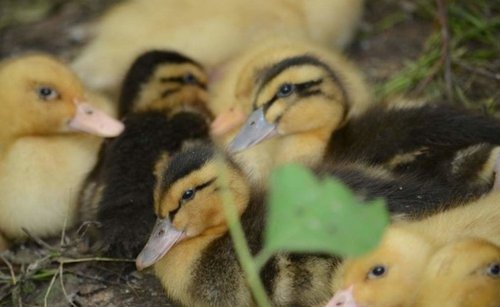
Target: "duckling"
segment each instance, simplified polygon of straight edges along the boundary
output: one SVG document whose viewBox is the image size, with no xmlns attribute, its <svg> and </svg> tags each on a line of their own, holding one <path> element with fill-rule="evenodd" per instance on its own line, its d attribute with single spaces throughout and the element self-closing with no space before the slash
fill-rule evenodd
<svg viewBox="0 0 500 307">
<path fill-rule="evenodd" d="M 463 239 L 446 245 L 438 250 L 430 259 L 422 276 L 421 286 L 418 292 L 417 299 L 415 306 L 461 306 L 465 307 L 480 306 L 500 306 L 500 247 L 488 241 L 479 239 Z"/>
<path fill-rule="evenodd" d="M 195 0 L 153 0 L 149 1 L 131 0 L 117 5 L 102 17 L 96 27 L 94 37 L 75 60 L 73 66 L 88 86 L 95 90 L 111 93 L 117 92 L 121 78 L 135 58 L 145 51 L 155 48 L 172 49 L 197 59 L 205 66 L 211 68 L 225 62 L 246 48 L 259 43 L 261 39 L 284 36 L 299 39 L 309 39 L 330 47 L 342 48 L 350 41 L 360 19 L 364 0 L 302 0 L 298 1 L 280 0 L 275 1 L 213 0 L 200 2 Z M 197 38 L 193 40 L 193 33 L 197 33 Z"/>
<path fill-rule="evenodd" d="M 230 160 L 226 160 L 221 166 L 227 174 L 227 187 L 221 180 L 217 160 L 218 154 L 211 143 L 192 144 L 176 154 L 167 162 L 159 165 L 158 179 L 155 190 L 155 211 L 158 218 L 148 242 L 136 260 L 137 267 L 141 269 L 154 264 L 155 273 L 162 283 L 168 296 L 185 306 L 255 306 L 242 269 L 237 258 L 224 216 L 220 191 L 228 188 L 234 197 L 234 206 L 240 216 L 244 231 L 252 254 L 256 254 L 262 247 L 261 239 L 265 220 L 265 194 L 251 185 L 236 164 Z M 333 269 L 337 262 L 335 257 L 324 255 L 282 253 L 273 257 L 263 268 L 260 275 L 273 304 L 277 306 L 311 306 L 325 301 L 330 296 L 329 282 Z"/>
<path fill-rule="evenodd" d="M 482 172 L 482 163 L 454 163 L 455 158 L 474 149 L 470 146 L 500 145 L 500 120 L 450 105 L 401 101 L 382 104 L 371 103 L 369 92 L 355 68 L 341 58 L 335 58 L 333 53 L 321 53 L 307 44 L 294 43 L 283 46 L 283 42 L 275 42 L 246 56 L 225 74 L 235 80 L 215 90 L 214 108 L 223 109 L 224 101 L 232 101 L 249 117 L 233 139 L 230 133 L 222 142 L 232 139 L 228 148 L 235 153 L 236 160 L 241 160 L 247 171 L 257 181 L 266 178 L 270 169 L 279 164 L 290 162 L 299 162 L 309 166 L 321 163 L 335 163 L 342 160 L 358 161 L 384 166 L 397 172 L 412 172 L 424 178 L 434 178 L 437 174 L 445 184 L 449 178 L 458 179 L 453 173 L 456 165 L 462 164 L 473 168 L 467 171 Z M 488 163 L 493 147 L 464 155 L 471 155 L 473 160 Z M 219 121 L 215 120 L 215 133 L 227 132 Z M 489 173 L 483 189 L 487 191 L 491 186 L 493 174 Z M 466 188 L 469 181 L 454 180 Z M 235 78 L 234 71 L 240 76 Z"/>
<path fill-rule="evenodd" d="M 215 114 L 223 114 L 226 109 L 235 108 L 250 116 L 241 132 L 232 141 L 229 148 L 236 153 L 234 158 L 238 161 L 256 184 L 266 179 L 272 167 L 291 162 L 298 162 L 310 166 L 318 164 L 321 160 L 332 131 L 339 129 L 348 118 L 362 112 L 371 104 L 370 91 L 362 76 L 350 62 L 339 54 L 305 42 L 275 39 L 249 50 L 229 65 L 218 82 L 214 84 L 210 101 L 210 105 Z M 280 122 L 279 128 L 274 129 L 263 116 L 264 110 L 272 119 Z M 228 130 L 216 118 L 213 129 L 225 132 Z M 227 143 L 235 134 L 228 133 L 220 138 L 222 143 Z"/>
<path fill-rule="evenodd" d="M 206 97 L 206 75 L 200 64 L 181 54 L 170 51 L 153 50 L 145 53 L 138 57 L 129 70 L 123 82 L 119 108 L 119 115 L 124 118 L 125 130 L 120 136 L 108 142 L 102 147 L 99 161 L 89 176 L 80 197 L 82 221 L 97 221 L 100 226 L 95 235 L 102 244 L 102 248 L 108 255 L 135 258 L 144 245 L 153 226 L 155 218 L 153 209 L 154 167 L 157 160 L 166 159 L 174 152 L 182 147 L 184 142 L 200 138 L 208 138 L 208 125 L 212 116 L 205 105 Z"/>
<path fill-rule="evenodd" d="M 496 245 L 500 245 L 500 226 L 497 221 L 500 217 L 498 206 L 500 191 L 495 190 L 480 199 L 431 216 L 418 221 L 397 223 L 389 228 L 380 245 L 376 250 L 361 258 L 346 260 L 336 273 L 332 283 L 334 288 L 338 295 L 332 299 L 332 306 L 342 306 L 342 302 L 354 301 L 358 304 L 362 305 L 370 303 L 370 306 L 403 306 L 412 305 L 415 299 L 415 294 L 425 268 L 430 258 L 439 247 L 462 239 L 473 238 L 487 240 Z"/>
<path fill-rule="evenodd" d="M 386 232 L 377 249 L 359 258 L 345 260 L 337 269 L 334 275 L 333 284 L 335 295 L 328 303 L 327 307 L 340 306 L 364 306 L 381 307 L 412 306 L 416 298 L 416 288 L 424 268 L 430 256 L 436 248 L 431 241 L 417 232 L 405 228 L 391 227 Z"/>
<path fill-rule="evenodd" d="M 41 237 L 57 234 L 66 226 L 70 227 L 75 221 L 76 199 L 80 184 L 95 161 L 101 139 L 96 136 L 110 137 L 118 135 L 123 129 L 123 125 L 99 109 L 86 102 L 86 95 L 93 99 L 103 107 L 110 109 L 107 101 L 95 95 L 88 95 L 77 78 L 66 65 L 51 56 L 43 54 L 28 54 L 4 60 L 0 64 L 0 102 L 2 106 L 0 113 L 0 235 L 0 241 L 14 240 L 26 238 L 25 229 L 34 235 Z"/>
</svg>

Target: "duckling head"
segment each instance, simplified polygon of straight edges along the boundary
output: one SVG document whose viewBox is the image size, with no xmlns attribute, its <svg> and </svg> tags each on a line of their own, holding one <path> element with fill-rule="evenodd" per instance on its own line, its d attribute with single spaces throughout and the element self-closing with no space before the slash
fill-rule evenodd
<svg viewBox="0 0 500 307">
<path fill-rule="evenodd" d="M 221 190 L 229 190 L 233 197 L 233 204 L 240 215 L 245 211 L 250 194 L 248 185 L 240 172 L 232 162 L 220 163 L 220 156 L 211 145 L 194 145 L 176 154 L 170 159 L 166 158 L 162 161 L 171 160 L 167 162 L 160 162 L 157 166 L 157 183 L 155 191 L 155 210 L 157 217 L 157 222 L 146 245 L 136 260 L 136 267 L 140 269 L 150 266 L 160 259 L 175 245 L 183 241 L 202 236 L 219 236 L 227 231 L 227 224 L 223 209 Z M 221 174 L 225 174 L 227 181 L 221 181 Z M 223 183 L 227 182 L 227 187 Z"/>
<path fill-rule="evenodd" d="M 412 294 L 419 281 L 419 277 L 432 250 L 430 243 L 419 235 L 402 228 L 390 227 L 377 249 L 360 258 L 347 260 L 335 275 L 333 283 L 336 293 L 327 306 L 382 306 L 386 307 L 395 306 L 410 306 L 414 298 Z"/>
<path fill-rule="evenodd" d="M 120 134 L 123 129 L 123 124 L 107 115 L 103 112 L 87 103 L 85 99 L 84 89 L 76 76 L 62 63 L 48 55 L 34 54 L 6 60 L 0 64 L 0 100 L 1 104 L 0 119 L 4 124 L 2 128 L 4 139 L 11 137 L 15 138 L 30 135 L 45 135 L 76 131 L 81 131 L 101 136 L 110 137 Z"/>
<path fill-rule="evenodd" d="M 500 302 L 500 247 L 481 239 L 470 238 L 450 243 L 439 249 L 430 259 L 422 278 L 422 286 L 418 295 L 417 306 L 498 306 Z"/>
<path fill-rule="evenodd" d="M 233 88 L 234 104 L 231 108 L 238 107 L 249 116 L 229 146 L 230 150 L 236 152 L 244 150 L 267 139 L 278 136 L 282 137 L 310 133 L 325 138 L 344 123 L 348 115 L 359 112 L 369 100 L 368 90 L 357 70 L 342 56 L 305 43 L 284 41 L 277 43 L 270 43 L 237 61 L 226 70 L 227 77 L 234 77 L 234 71 L 238 72 L 236 81 L 227 86 Z M 229 90 L 215 88 L 224 96 L 228 96 Z M 215 100 L 212 104 L 218 104 L 218 98 L 216 94 Z M 226 82 L 225 77 L 219 82 Z"/>
<path fill-rule="evenodd" d="M 207 100 L 207 76 L 202 66 L 195 61 L 179 53 L 173 51 L 153 50 L 144 53 L 137 58 L 131 66 L 123 82 L 119 103 L 119 116 L 122 117 L 131 112 L 150 110 L 160 110 L 165 109 L 172 110 L 178 107 L 188 107 L 193 104 L 206 109 L 205 103 Z"/>
</svg>

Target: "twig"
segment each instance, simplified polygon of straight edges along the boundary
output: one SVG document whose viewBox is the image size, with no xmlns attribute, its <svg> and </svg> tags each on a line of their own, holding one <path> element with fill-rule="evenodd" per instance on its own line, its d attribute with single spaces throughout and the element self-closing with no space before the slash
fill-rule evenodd
<svg viewBox="0 0 500 307">
<path fill-rule="evenodd" d="M 44 299 L 44 307 L 46 307 L 48 306 L 47 301 L 48 301 L 48 297 L 51 291 L 56 279 L 57 279 L 58 274 L 54 274 L 52 278 L 48 288 L 45 294 Z"/>
<path fill-rule="evenodd" d="M 453 100 L 452 81 L 451 63 L 450 48 L 450 35 L 448 23 L 447 9 L 447 5 L 445 4 L 445 0 L 436 0 L 438 11 L 438 18 L 441 28 L 441 36 L 442 44 L 441 57 L 441 61 L 444 67 L 444 75 L 445 87 L 446 95 L 448 100 Z"/>
<path fill-rule="evenodd" d="M 474 67 L 467 64 L 461 61 L 458 61 L 455 63 L 464 69 L 485 77 L 497 80 L 498 81 L 500 81 L 500 73 L 494 73 L 483 68 L 478 67 Z"/>
<path fill-rule="evenodd" d="M 59 267 L 59 276 L 61 287 L 63 294 L 68 302 L 71 306 L 78 307 L 76 304 L 75 305 L 71 299 L 70 301 L 70 298 L 66 290 L 64 285 L 63 274 L 63 264 L 61 263 Z"/>
<path fill-rule="evenodd" d="M 55 260 L 61 264 L 70 264 L 74 263 L 91 262 L 97 261 L 100 262 L 135 262 L 135 260 L 129 259 L 111 258 L 99 257 L 79 258 L 75 259 L 59 257 Z"/>
<path fill-rule="evenodd" d="M 16 276 L 15 275 L 12 264 L 2 255 L 0 253 L 0 257 L 4 263 L 8 266 L 11 276 L 12 284 L 15 285 L 17 284 Z"/>
<path fill-rule="evenodd" d="M 31 239 L 41 246 L 45 248 L 50 251 L 55 252 L 59 252 L 59 249 L 53 247 L 40 238 L 30 233 L 26 228 L 22 228 L 22 229 L 28 236 Z"/>
</svg>

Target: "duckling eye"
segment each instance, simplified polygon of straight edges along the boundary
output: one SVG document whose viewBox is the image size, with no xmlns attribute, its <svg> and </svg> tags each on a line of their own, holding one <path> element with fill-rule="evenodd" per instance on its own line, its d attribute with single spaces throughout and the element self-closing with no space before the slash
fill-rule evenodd
<svg viewBox="0 0 500 307">
<path fill-rule="evenodd" d="M 58 92 L 54 89 L 50 87 L 46 86 L 41 86 L 36 89 L 38 97 L 42 100 L 46 101 L 51 100 L 57 99 L 59 96 Z"/>
<path fill-rule="evenodd" d="M 500 263 L 491 263 L 487 269 L 487 274 L 491 276 L 492 277 L 496 277 L 494 278 L 500 277 Z"/>
<path fill-rule="evenodd" d="M 381 277 L 384 276 L 387 271 L 386 267 L 382 265 L 376 265 L 378 266 L 374 266 L 369 273 L 368 276 L 369 279 L 376 279 Z"/>
<path fill-rule="evenodd" d="M 294 85 L 289 83 L 284 83 L 286 84 L 281 85 L 279 89 L 278 88 L 277 96 L 281 98 L 289 96 L 295 91 L 295 87 Z"/>
<path fill-rule="evenodd" d="M 188 73 L 183 76 L 183 83 L 188 84 L 196 84 L 197 82 L 197 80 L 195 76 L 191 73 Z"/>
<path fill-rule="evenodd" d="M 181 201 L 186 201 L 190 200 L 194 197 L 195 193 L 194 189 L 189 189 L 185 191 L 184 192 L 181 198 L 183 200 Z"/>
</svg>

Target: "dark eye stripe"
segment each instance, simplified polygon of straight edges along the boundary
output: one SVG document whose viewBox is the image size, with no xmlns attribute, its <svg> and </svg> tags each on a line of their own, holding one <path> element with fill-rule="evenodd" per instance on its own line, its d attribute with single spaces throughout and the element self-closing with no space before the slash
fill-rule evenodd
<svg viewBox="0 0 500 307">
<path fill-rule="evenodd" d="M 217 178 L 215 177 L 213 177 L 213 178 L 202 184 L 195 187 L 195 191 L 199 191 L 207 187 L 213 183 L 214 183 Z"/>
<path fill-rule="evenodd" d="M 340 89 L 346 105 L 349 105 L 349 98 L 345 89 L 345 88 L 337 75 L 333 69 L 313 55 L 305 54 L 306 55 L 301 55 L 284 59 L 261 72 L 257 77 L 256 80 L 260 85 L 256 95 L 257 98 L 265 86 L 266 85 L 283 72 L 293 67 L 305 65 L 309 65 L 318 67 L 323 69 L 328 75 L 337 85 Z M 256 101 L 253 102 L 254 109 L 257 109 Z"/>
<path fill-rule="evenodd" d="M 199 191 L 209 186 L 213 183 L 214 183 L 217 178 L 215 177 L 206 182 L 195 187 L 194 189 L 195 191 Z M 183 204 L 182 200 L 180 200 L 178 206 L 175 210 L 170 211 L 169 214 L 170 221 L 174 221 L 173 220 Z"/>
<path fill-rule="evenodd" d="M 183 76 L 177 76 L 175 77 L 166 77 L 160 78 L 160 82 L 163 83 L 170 83 L 168 82 L 176 83 L 184 85 L 186 84 Z M 203 89 L 207 89 L 207 85 L 199 80 L 197 78 L 196 81 L 192 83 L 189 83 L 189 85 L 192 85 L 197 86 Z"/>
</svg>

